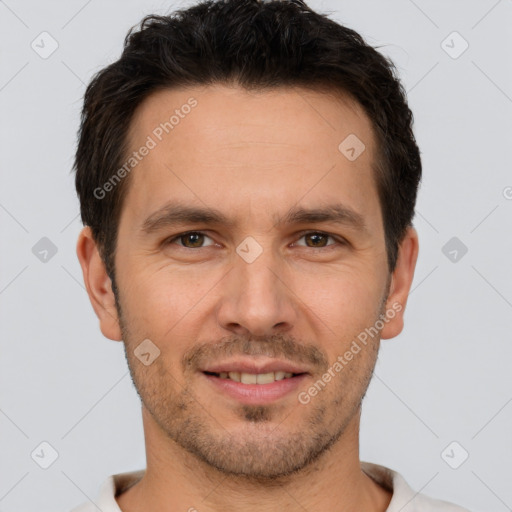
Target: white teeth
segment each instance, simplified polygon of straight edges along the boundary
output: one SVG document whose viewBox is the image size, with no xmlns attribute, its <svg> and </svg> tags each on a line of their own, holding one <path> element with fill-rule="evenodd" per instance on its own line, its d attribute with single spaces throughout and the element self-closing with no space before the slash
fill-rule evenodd
<svg viewBox="0 0 512 512">
<path fill-rule="evenodd" d="M 274 374 L 274 372 L 269 372 L 271 373 L 259 374 L 256 377 L 256 383 L 259 384 L 266 384 L 271 383 L 275 381 Z"/>
<path fill-rule="evenodd" d="M 257 382 L 257 375 L 255 374 L 241 373 L 241 383 L 246 384 L 256 384 Z"/>
<path fill-rule="evenodd" d="M 224 379 L 228 379 L 245 384 L 267 384 L 287 378 L 290 378 L 294 375 L 290 372 L 278 371 L 276 372 L 270 372 L 262 374 L 252 374 L 241 372 L 220 372 L 219 377 Z"/>
<path fill-rule="evenodd" d="M 229 372 L 229 378 L 234 381 L 239 382 L 241 381 L 240 373 L 238 372 Z"/>
</svg>

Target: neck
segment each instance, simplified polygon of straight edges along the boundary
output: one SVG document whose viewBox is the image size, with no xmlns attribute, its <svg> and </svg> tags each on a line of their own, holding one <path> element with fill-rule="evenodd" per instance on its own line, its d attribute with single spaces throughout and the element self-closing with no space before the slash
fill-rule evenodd
<svg viewBox="0 0 512 512">
<path fill-rule="evenodd" d="M 116 498 L 122 512 L 134 512 L 138 510 L 170 512 L 175 510 L 207 512 L 218 512 L 226 510 L 236 510 L 240 512 L 254 512 L 264 510 L 270 512 L 301 508 L 310 511 L 326 511 L 347 512 L 355 510 L 364 510 L 368 512 L 385 512 L 392 497 L 391 493 L 380 486 L 361 470 L 359 455 L 359 427 L 360 413 L 356 414 L 339 439 L 314 462 L 299 472 L 282 479 L 274 479 L 270 482 L 257 482 L 243 477 L 228 475 L 200 461 L 164 435 L 143 406 L 143 416 L 146 445 L 147 469 L 142 479 Z"/>
</svg>

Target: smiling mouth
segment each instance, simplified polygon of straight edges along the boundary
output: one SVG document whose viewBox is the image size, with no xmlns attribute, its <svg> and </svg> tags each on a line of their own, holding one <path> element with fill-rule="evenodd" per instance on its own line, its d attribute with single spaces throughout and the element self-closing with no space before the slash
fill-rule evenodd
<svg viewBox="0 0 512 512">
<path fill-rule="evenodd" d="M 221 379 L 229 380 L 244 384 L 259 384 L 261 385 L 275 383 L 273 382 L 289 379 L 301 375 L 306 375 L 303 373 L 293 373 L 281 371 L 271 372 L 259 374 L 254 374 L 242 372 L 222 372 L 218 373 L 214 372 L 205 371 L 202 373 Z"/>
</svg>

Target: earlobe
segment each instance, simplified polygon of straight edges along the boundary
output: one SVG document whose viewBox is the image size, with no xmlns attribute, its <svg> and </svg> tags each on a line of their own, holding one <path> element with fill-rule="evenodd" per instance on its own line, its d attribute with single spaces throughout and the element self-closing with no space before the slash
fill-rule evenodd
<svg viewBox="0 0 512 512">
<path fill-rule="evenodd" d="M 403 320 L 408 297 L 412 283 L 419 251 L 418 234 L 413 226 L 409 227 L 403 240 L 399 248 L 399 252 L 395 269 L 393 273 L 390 287 L 390 291 L 387 299 L 385 312 L 387 319 L 381 333 L 381 339 L 389 339 L 397 336 L 403 330 L 404 322 Z"/>
<path fill-rule="evenodd" d="M 115 297 L 112 288 L 112 283 L 107 273 L 91 231 L 90 227 L 86 226 L 82 230 L 79 235 L 76 248 L 77 254 L 82 270 L 84 282 L 90 301 L 100 323 L 100 328 L 104 336 L 115 341 L 122 341 L 122 336 L 115 303 Z"/>
</svg>

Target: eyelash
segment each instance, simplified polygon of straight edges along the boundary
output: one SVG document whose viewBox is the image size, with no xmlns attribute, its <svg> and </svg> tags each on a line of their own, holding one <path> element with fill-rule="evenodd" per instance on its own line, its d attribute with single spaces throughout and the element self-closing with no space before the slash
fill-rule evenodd
<svg viewBox="0 0 512 512">
<path fill-rule="evenodd" d="M 299 240 L 305 236 L 311 234 L 316 234 L 326 236 L 330 238 L 336 242 L 335 244 L 331 244 L 323 247 L 317 247 L 299 246 L 308 249 L 329 250 L 336 246 L 336 245 L 341 246 L 347 245 L 347 242 L 340 238 L 329 233 L 324 232 L 315 230 L 310 230 L 308 231 L 301 232 L 297 234 L 300 235 Z M 198 234 L 203 235 L 211 239 L 205 232 L 201 231 L 190 231 L 181 233 L 165 241 L 164 244 L 167 245 L 171 244 L 175 241 L 188 235 L 194 234 Z M 194 250 L 205 249 L 210 246 L 203 247 L 191 248 L 183 246 L 177 246 L 181 249 L 190 250 Z"/>
</svg>

